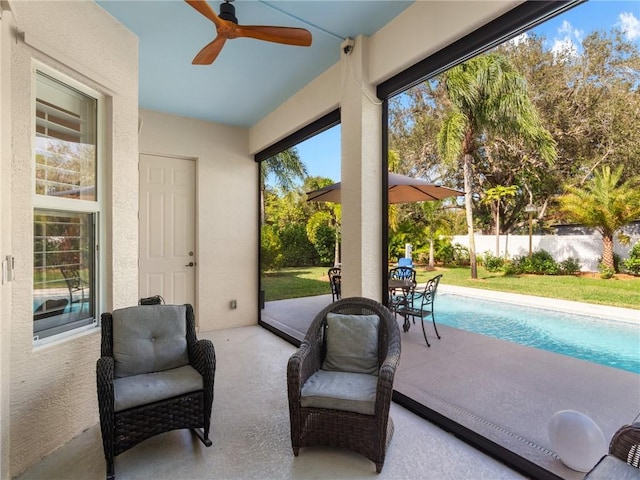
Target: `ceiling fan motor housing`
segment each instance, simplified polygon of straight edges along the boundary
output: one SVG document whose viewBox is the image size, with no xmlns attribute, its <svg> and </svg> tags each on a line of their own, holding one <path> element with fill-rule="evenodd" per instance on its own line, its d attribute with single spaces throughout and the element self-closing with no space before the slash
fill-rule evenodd
<svg viewBox="0 0 640 480">
<path fill-rule="evenodd" d="M 238 20 L 235 15 L 235 7 L 228 1 L 226 1 L 220 5 L 220 18 L 238 24 Z"/>
</svg>

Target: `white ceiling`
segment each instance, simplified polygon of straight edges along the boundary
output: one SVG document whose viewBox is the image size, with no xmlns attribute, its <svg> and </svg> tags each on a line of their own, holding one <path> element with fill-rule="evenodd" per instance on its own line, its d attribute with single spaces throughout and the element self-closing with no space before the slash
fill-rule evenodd
<svg viewBox="0 0 640 480">
<path fill-rule="evenodd" d="M 414 0 L 235 0 L 236 16 L 240 25 L 270 25 L 307 28 L 313 35 L 311 47 L 297 47 L 244 38 L 227 41 L 218 58 L 209 66 L 192 65 L 191 61 L 201 48 L 216 37 L 215 25 L 182 0 L 96 0 L 98 4 L 139 37 L 139 105 L 143 108 L 236 126 L 251 127 L 310 81 L 339 60 L 341 43 L 345 37 L 370 36 L 412 4 Z M 221 0 L 209 3 L 218 14 Z"/>
</svg>

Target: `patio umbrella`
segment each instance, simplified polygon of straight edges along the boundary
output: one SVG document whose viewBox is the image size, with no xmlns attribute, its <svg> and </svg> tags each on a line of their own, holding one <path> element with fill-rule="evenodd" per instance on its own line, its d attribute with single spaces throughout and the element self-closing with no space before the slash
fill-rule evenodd
<svg viewBox="0 0 640 480">
<path fill-rule="evenodd" d="M 463 191 L 453 189 L 429 183 L 425 181 L 403 175 L 393 173 L 389 173 L 388 188 L 388 197 L 389 203 L 408 203 L 422 201 L 430 201 L 439 200 L 450 197 L 464 195 Z M 341 183 L 339 182 L 307 193 L 307 201 L 319 201 L 341 203 Z"/>
</svg>

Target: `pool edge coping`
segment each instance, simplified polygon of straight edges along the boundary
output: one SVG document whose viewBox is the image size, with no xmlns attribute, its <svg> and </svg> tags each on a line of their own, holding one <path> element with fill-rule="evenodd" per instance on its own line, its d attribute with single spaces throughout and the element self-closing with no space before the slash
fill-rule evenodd
<svg viewBox="0 0 640 480">
<path fill-rule="evenodd" d="M 638 310 L 572 301 L 499 291 L 449 285 L 440 283 L 439 290 L 443 293 L 447 293 L 470 297 L 479 298 L 510 303 L 532 307 L 578 314 L 594 317 L 605 318 L 609 320 L 629 323 L 640 326 L 640 310 Z"/>
</svg>

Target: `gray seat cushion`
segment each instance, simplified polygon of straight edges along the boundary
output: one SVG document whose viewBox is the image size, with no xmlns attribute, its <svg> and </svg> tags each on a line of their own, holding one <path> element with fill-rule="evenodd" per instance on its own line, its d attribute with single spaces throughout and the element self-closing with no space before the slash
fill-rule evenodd
<svg viewBox="0 0 640 480">
<path fill-rule="evenodd" d="M 322 366 L 324 370 L 371 374 L 377 374 L 379 368 L 378 361 L 378 333 L 379 317 L 375 315 L 348 315 L 329 312 L 327 316 L 327 349 L 325 359 Z"/>
<path fill-rule="evenodd" d="M 378 377 L 370 374 L 319 370 L 306 381 L 301 390 L 301 406 L 332 409 L 359 413 L 367 415 L 374 415 L 376 392 Z"/>
<path fill-rule="evenodd" d="M 116 310 L 112 312 L 113 326 L 113 343 L 114 373 L 115 377 L 122 377 L 166 370 L 180 367 L 189 364 L 186 335 L 186 307 L 182 305 L 153 305 L 130 307 Z"/>
<path fill-rule="evenodd" d="M 203 380 L 201 375 L 192 367 L 188 365 L 174 369 L 158 372 L 121 377 L 114 379 L 115 411 L 120 411 L 130 408 L 162 400 L 203 389 Z"/>
</svg>

